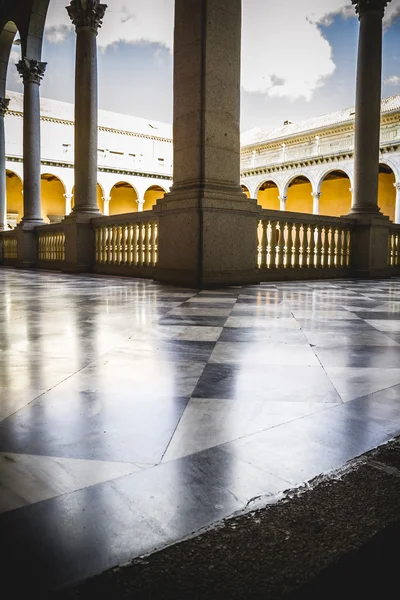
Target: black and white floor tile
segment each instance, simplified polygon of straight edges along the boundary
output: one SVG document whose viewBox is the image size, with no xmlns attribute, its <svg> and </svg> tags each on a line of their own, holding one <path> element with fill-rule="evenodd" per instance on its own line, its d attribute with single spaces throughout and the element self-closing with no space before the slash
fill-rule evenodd
<svg viewBox="0 0 400 600">
<path fill-rule="evenodd" d="M 23 565 L 36 591 L 57 588 L 95 574 L 188 535 L 243 508 L 253 497 L 274 495 L 345 462 L 400 433 L 400 279 L 368 282 L 351 280 L 273 283 L 216 290 L 185 290 L 141 280 L 2 270 L 0 279 L 0 529 L 7 544 L 2 563 L 4 573 L 12 573 L 14 565 Z"/>
</svg>

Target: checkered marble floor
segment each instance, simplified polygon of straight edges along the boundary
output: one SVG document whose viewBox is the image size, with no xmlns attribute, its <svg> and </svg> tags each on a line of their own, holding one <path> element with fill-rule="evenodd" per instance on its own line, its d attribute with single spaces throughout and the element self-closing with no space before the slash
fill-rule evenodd
<svg viewBox="0 0 400 600">
<path fill-rule="evenodd" d="M 341 464 L 400 433 L 400 280 L 284 282 L 202 291 L 180 289 L 142 280 L 0 270 L 0 280 L 0 530 L 8 545 L 2 564 L 5 573 L 22 564 L 32 580 L 32 589 L 41 591 L 65 586 L 179 539 L 240 510 L 259 496 L 267 498 Z"/>
</svg>

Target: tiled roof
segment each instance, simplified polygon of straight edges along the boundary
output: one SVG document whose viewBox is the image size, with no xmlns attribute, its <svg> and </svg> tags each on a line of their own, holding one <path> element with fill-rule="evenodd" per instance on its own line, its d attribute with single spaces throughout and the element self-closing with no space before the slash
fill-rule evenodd
<svg viewBox="0 0 400 600">
<path fill-rule="evenodd" d="M 292 137 L 313 130 L 318 130 L 354 120 L 355 108 L 348 108 L 331 113 L 290 124 L 272 130 L 268 132 L 255 128 L 241 134 L 241 147 L 254 145 L 279 139 Z M 390 112 L 396 110 L 400 110 L 400 95 L 395 95 L 387 98 L 383 99 L 381 105 L 382 109 L 382 113 Z"/>
<path fill-rule="evenodd" d="M 172 139 L 172 125 L 160 122 L 103 110 L 99 110 L 99 126 L 124 131 L 152 136 Z M 60 119 L 70 121 L 74 121 L 74 105 L 72 104 L 44 98 L 41 98 L 41 114 L 49 118 Z M 7 96 L 10 100 L 9 110 L 23 111 L 23 95 L 20 93 L 8 91 Z"/>
</svg>

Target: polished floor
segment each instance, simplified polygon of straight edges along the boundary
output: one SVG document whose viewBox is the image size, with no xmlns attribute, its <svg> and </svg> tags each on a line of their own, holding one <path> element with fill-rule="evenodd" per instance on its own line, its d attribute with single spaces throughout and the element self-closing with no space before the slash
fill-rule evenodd
<svg viewBox="0 0 400 600">
<path fill-rule="evenodd" d="M 400 279 L 369 281 L 284 282 L 206 291 L 179 289 L 141 280 L 1 270 L 0 277 L 0 528 L 3 544 L 2 573 L 11 573 L 16 566 L 29 574 L 32 590 L 54 589 L 78 581 L 186 536 L 247 506 L 257 497 L 268 498 L 328 470 L 400 434 Z"/>
</svg>

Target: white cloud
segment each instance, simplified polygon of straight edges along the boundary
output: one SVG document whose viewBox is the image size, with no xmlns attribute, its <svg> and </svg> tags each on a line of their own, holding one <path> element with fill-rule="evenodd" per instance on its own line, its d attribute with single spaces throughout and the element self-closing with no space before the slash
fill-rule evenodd
<svg viewBox="0 0 400 600">
<path fill-rule="evenodd" d="M 385 79 L 383 83 L 389 85 L 400 85 L 400 76 L 394 75 L 391 76 Z"/>
<path fill-rule="evenodd" d="M 247 92 L 256 92 L 273 97 L 284 97 L 293 100 L 300 98 L 311 99 L 315 90 L 322 86 L 335 70 L 330 43 L 323 37 L 318 25 L 331 23 L 334 15 L 341 14 L 345 17 L 354 16 L 355 12 L 349 0 L 285 0 L 281 3 L 274 0 L 243 0 L 242 85 Z M 157 43 L 172 50 L 173 36 L 173 0 L 109 0 L 109 5 L 98 37 L 99 47 L 104 48 L 119 42 L 134 43 Z M 51 0 L 45 35 L 53 42 L 61 41 L 72 27 L 65 8 L 65 0 Z M 386 9 L 385 23 L 388 27 L 400 13 L 400 0 L 393 0 Z"/>
</svg>

